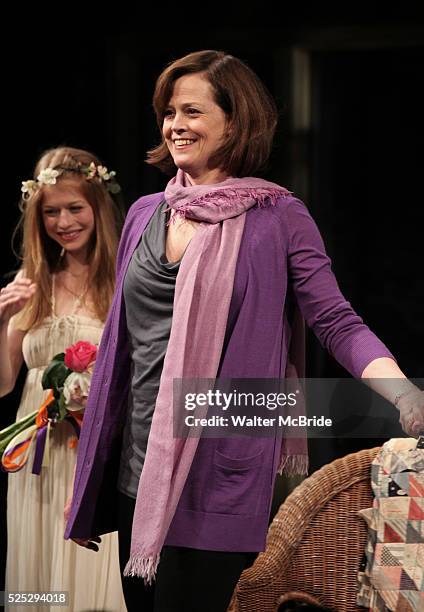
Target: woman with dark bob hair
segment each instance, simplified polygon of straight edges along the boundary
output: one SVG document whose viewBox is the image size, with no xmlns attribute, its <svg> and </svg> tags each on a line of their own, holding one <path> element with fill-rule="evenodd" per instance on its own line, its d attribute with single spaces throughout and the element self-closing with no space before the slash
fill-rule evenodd
<svg viewBox="0 0 424 612">
<path fill-rule="evenodd" d="M 127 217 L 118 254 L 117 285 L 97 361 L 81 437 L 72 507 L 65 535 L 85 544 L 118 527 L 124 589 L 128 610 L 225 611 L 240 574 L 264 548 L 274 481 L 279 469 L 287 473 L 307 473 L 307 439 L 289 437 L 280 431 L 275 438 L 173 436 L 173 380 L 178 379 L 278 379 L 302 373 L 302 314 L 323 344 L 355 378 L 391 378 L 393 383 L 380 391 L 399 408 L 404 430 L 413 435 L 424 427 L 424 394 L 405 378 L 388 349 L 364 324 L 340 292 L 319 233 L 304 204 L 284 188 L 253 176 L 268 159 L 277 119 L 275 105 L 258 77 L 241 61 L 220 51 L 199 51 L 173 62 L 159 77 L 154 95 L 154 106 L 163 141 L 148 153 L 148 162 L 173 175 L 164 192 L 142 197 L 133 205 Z"/>
</svg>

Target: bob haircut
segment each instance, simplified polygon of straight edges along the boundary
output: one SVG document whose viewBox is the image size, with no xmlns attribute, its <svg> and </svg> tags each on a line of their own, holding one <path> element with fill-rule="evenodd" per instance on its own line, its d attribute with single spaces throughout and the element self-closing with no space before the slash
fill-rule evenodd
<svg viewBox="0 0 424 612">
<path fill-rule="evenodd" d="M 115 262 L 119 233 L 123 218 L 123 209 L 120 200 L 114 200 L 100 181 L 88 181 L 78 170 L 81 164 L 87 166 L 93 162 L 96 166 L 101 164 L 96 156 L 87 151 L 69 147 L 60 147 L 43 152 L 34 170 L 34 179 L 44 168 L 60 168 L 62 172 L 56 182 L 72 181 L 92 207 L 95 220 L 95 231 L 89 246 L 89 260 L 90 266 L 88 284 L 97 316 L 100 320 L 105 321 L 112 298 L 115 282 Z M 38 290 L 25 306 L 16 316 L 14 326 L 25 331 L 37 326 L 43 319 L 51 314 L 52 274 L 64 268 L 60 245 L 47 235 L 42 218 L 43 185 L 28 198 L 21 200 L 20 206 L 22 215 L 14 233 L 14 239 L 18 232 L 22 231 L 22 240 L 19 258 L 22 260 L 22 274 L 36 282 Z"/>
<path fill-rule="evenodd" d="M 200 73 L 211 84 L 216 104 L 223 110 L 227 117 L 229 129 L 221 147 L 209 160 L 209 167 L 223 169 L 229 176 L 240 177 L 252 175 L 264 166 L 269 157 L 278 117 L 276 106 L 273 99 L 262 82 L 248 66 L 238 59 L 221 51 L 206 50 L 192 53 L 171 63 L 160 75 L 157 81 L 153 98 L 153 103 L 158 125 L 161 132 L 167 106 L 172 95 L 175 81 L 184 75 Z M 163 136 L 161 144 L 148 152 L 146 161 L 168 174 L 175 175 L 176 168 Z"/>
</svg>

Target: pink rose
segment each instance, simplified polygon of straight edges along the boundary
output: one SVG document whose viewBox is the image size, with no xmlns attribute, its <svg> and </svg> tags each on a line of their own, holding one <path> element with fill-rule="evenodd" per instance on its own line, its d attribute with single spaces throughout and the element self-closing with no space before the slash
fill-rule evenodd
<svg viewBox="0 0 424 612">
<path fill-rule="evenodd" d="M 97 350 L 96 346 L 86 341 L 79 341 L 65 350 L 64 364 L 70 369 L 76 372 L 83 372 L 87 370 L 90 364 L 96 360 Z"/>
</svg>

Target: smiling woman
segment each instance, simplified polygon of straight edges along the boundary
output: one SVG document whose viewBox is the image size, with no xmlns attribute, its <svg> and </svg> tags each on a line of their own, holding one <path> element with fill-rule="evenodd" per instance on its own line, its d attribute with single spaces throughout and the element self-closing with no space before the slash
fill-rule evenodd
<svg viewBox="0 0 424 612">
<path fill-rule="evenodd" d="M 21 208 L 23 212 L 18 228 L 23 230 L 22 257 L 25 277 L 34 281 L 39 289 L 19 312 L 16 319 L 22 329 L 28 329 L 40 323 L 51 311 L 52 282 L 55 281 L 55 294 L 56 314 L 66 313 L 70 310 L 64 294 L 69 288 L 73 294 L 81 295 L 85 291 L 85 302 L 79 310 L 80 314 L 95 315 L 101 320 L 105 319 L 109 307 L 114 285 L 114 256 L 117 246 L 117 228 L 121 225 L 122 209 L 118 194 L 119 186 L 115 178 L 115 172 L 107 170 L 93 154 L 84 151 L 67 147 L 61 147 L 46 152 L 37 163 L 33 178 L 22 183 L 22 196 Z"/>
<path fill-rule="evenodd" d="M 255 176 L 268 160 L 277 119 L 275 104 L 258 77 L 240 60 L 221 51 L 205 50 L 182 57 L 165 68 L 157 80 L 153 102 L 161 138 L 160 144 L 148 152 L 147 161 L 172 175 L 164 192 L 141 197 L 129 211 L 120 244 L 116 290 L 96 364 L 79 447 L 76 478 L 66 537 L 89 538 L 118 528 L 125 599 L 129 612 L 225 612 L 240 574 L 265 546 L 273 487 L 277 471 L 306 474 L 308 464 L 306 435 L 291 435 L 285 424 L 270 438 L 250 437 L 245 429 L 241 438 L 175 438 L 173 424 L 181 397 L 174 393 L 174 380 L 237 379 L 276 379 L 303 375 L 303 316 L 325 346 L 354 377 L 373 376 L 400 378 L 384 396 L 400 408 L 405 430 L 413 434 L 415 426 L 424 426 L 424 398 L 402 374 L 388 349 L 369 329 L 340 292 L 318 230 L 304 204 L 285 188 Z"/>
<path fill-rule="evenodd" d="M 62 147 L 45 152 L 36 166 L 33 179 L 22 182 L 21 221 L 22 235 L 22 267 L 14 281 L 0 291 L 0 396 L 12 390 L 22 363 L 26 362 L 28 373 L 16 420 L 22 420 L 44 405 L 48 391 L 44 391 L 42 385 L 43 372 L 53 357 L 80 341 L 98 345 L 114 287 L 114 264 L 121 218 L 120 205 L 110 194 L 118 189 L 113 172 L 109 172 L 93 154 L 79 149 Z M 7 591 L 67 591 L 69 595 L 68 608 L 75 611 L 92 610 L 125 610 L 119 575 L 117 538 L 114 533 L 104 538 L 101 552 L 95 555 L 87 549 L 98 550 L 97 540 L 86 542 L 85 548 L 63 540 L 65 504 L 71 493 L 76 459 L 75 431 L 67 419 L 57 423 L 49 423 L 49 464 L 42 464 L 40 475 L 31 472 L 38 446 L 32 444 L 25 464 L 9 478 L 7 515 L 8 533 L 6 587 Z M 26 606 L 25 611 L 39 609 Z"/>
<path fill-rule="evenodd" d="M 42 204 L 42 214 L 46 233 L 70 252 L 84 261 L 88 258 L 89 242 L 95 228 L 93 209 L 89 203 L 80 192 L 78 182 L 73 179 L 64 180 L 55 187 L 46 187 Z"/>
<path fill-rule="evenodd" d="M 225 113 L 215 101 L 210 83 L 200 74 L 182 76 L 176 83 L 172 96 L 165 111 L 162 130 L 164 138 L 176 166 L 184 170 L 193 184 L 216 183 L 226 177 L 225 172 L 210 163 L 213 155 L 223 143 L 228 123 Z"/>
</svg>

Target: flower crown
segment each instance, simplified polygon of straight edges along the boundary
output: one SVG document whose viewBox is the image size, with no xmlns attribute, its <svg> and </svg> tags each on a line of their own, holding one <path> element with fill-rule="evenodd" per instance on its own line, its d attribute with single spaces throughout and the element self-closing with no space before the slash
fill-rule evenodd
<svg viewBox="0 0 424 612">
<path fill-rule="evenodd" d="M 101 165 L 97 165 L 92 161 L 87 167 L 79 163 L 74 167 L 57 166 L 53 168 L 49 167 L 42 170 L 36 179 L 22 181 L 22 185 L 21 190 L 23 199 L 29 199 L 39 189 L 41 185 L 55 185 L 58 177 L 64 172 L 75 172 L 84 175 L 87 181 L 95 179 L 100 180 L 111 194 L 118 194 L 122 189 L 115 179 L 116 171 L 108 171 L 107 167 Z"/>
</svg>

